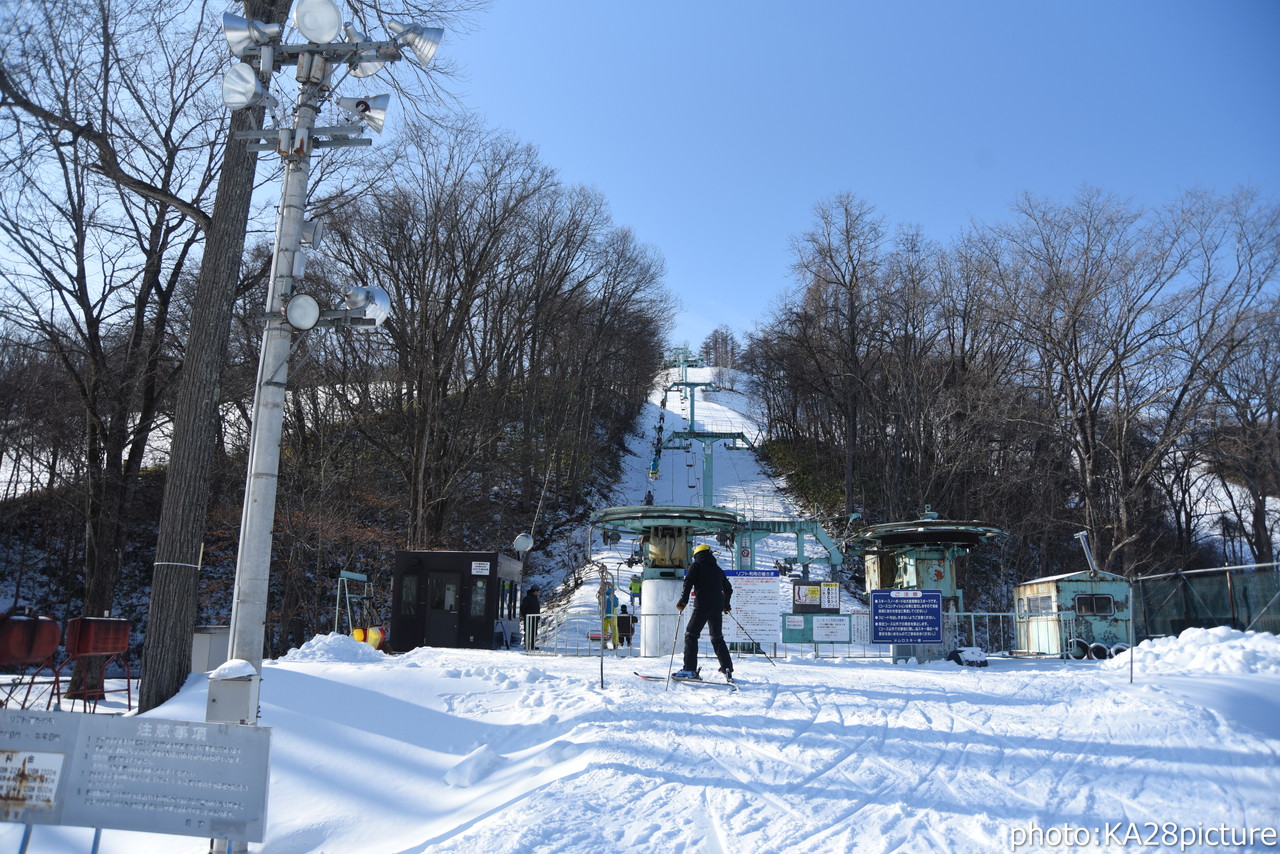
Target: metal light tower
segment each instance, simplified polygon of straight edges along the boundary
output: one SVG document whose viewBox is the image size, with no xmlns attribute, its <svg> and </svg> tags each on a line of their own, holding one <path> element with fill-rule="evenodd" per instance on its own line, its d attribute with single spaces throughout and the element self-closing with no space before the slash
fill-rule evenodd
<svg viewBox="0 0 1280 854">
<path fill-rule="evenodd" d="M 274 151 L 284 159 L 285 168 L 264 317 L 265 325 L 253 404 L 248 470 L 237 564 L 229 656 L 253 664 L 253 677 L 211 682 L 207 720 L 256 724 L 270 564 L 288 364 L 295 336 L 318 326 L 376 327 L 388 314 L 389 298 L 377 288 L 349 288 L 344 309 L 324 311 L 313 297 L 295 292 L 305 270 L 305 244 L 318 244 L 320 228 L 304 218 L 312 153 L 319 148 L 372 144 L 362 133 L 365 125 L 380 133 L 389 96 L 336 99 L 337 106 L 353 121 L 334 127 L 317 127 L 317 117 L 334 90 L 329 78 L 336 67 L 346 66 L 346 76 L 363 77 L 376 73 L 385 63 L 402 59 L 401 45 L 407 46 L 422 66 L 428 65 L 444 31 L 388 22 L 393 39 L 374 42 L 347 22 L 332 0 L 297 0 L 293 24 L 307 43 L 298 45 L 280 44 L 281 27 L 225 14 L 223 27 L 233 54 L 242 59 L 223 80 L 223 100 L 232 110 L 261 104 L 274 112 L 278 104 L 265 88 L 279 68 L 294 65 L 299 88 L 291 122 L 283 123 L 276 115 L 275 129 L 244 132 L 251 150 Z M 334 41 L 345 31 L 346 41 Z"/>
</svg>

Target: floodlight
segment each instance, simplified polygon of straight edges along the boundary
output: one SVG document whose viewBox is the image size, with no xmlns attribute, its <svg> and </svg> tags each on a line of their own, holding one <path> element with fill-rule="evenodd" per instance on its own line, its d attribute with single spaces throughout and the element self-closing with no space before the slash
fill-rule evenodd
<svg viewBox="0 0 1280 854">
<path fill-rule="evenodd" d="M 290 299 L 285 307 L 285 318 L 291 327 L 300 331 L 308 331 L 317 324 L 321 313 L 319 305 L 315 298 L 306 294 L 297 294 Z"/>
<path fill-rule="evenodd" d="M 276 105 L 275 99 L 265 90 L 252 66 L 243 62 L 235 65 L 226 74 L 222 83 L 222 98 L 226 106 L 234 110 L 261 104 L 273 109 Z"/>
<path fill-rule="evenodd" d="M 404 25 L 392 20 L 387 22 L 387 27 L 398 40 L 402 41 L 411 49 L 419 64 L 424 67 L 429 64 L 443 35 L 443 28 L 428 28 L 416 25 Z"/>
<path fill-rule="evenodd" d="M 368 77 L 378 72 L 384 66 L 385 62 L 377 58 L 377 53 L 373 51 L 365 51 L 358 54 L 350 61 L 351 75 L 357 78 Z M 345 26 L 346 42 L 353 44 L 371 41 L 367 35 L 353 26 L 349 21 Z"/>
<path fill-rule="evenodd" d="M 301 240 L 302 245 L 317 248 L 322 240 L 325 232 L 325 227 L 323 221 L 317 220 L 304 220 L 302 225 Z"/>
<path fill-rule="evenodd" d="M 385 94 L 364 98 L 338 98 L 334 100 L 337 106 L 353 118 L 366 124 L 375 132 L 380 134 L 384 124 L 390 96 Z"/>
<path fill-rule="evenodd" d="M 223 30 L 231 51 L 236 57 L 243 57 L 246 50 L 253 45 L 264 45 L 281 36 L 283 29 L 282 25 L 277 23 L 267 23 L 242 17 L 229 13 L 223 13 Z"/>
<path fill-rule="evenodd" d="M 365 324 L 366 329 L 378 326 L 390 316 L 390 302 L 388 294 L 380 288 L 372 287 L 352 287 L 344 293 L 347 309 L 357 316 L 373 321 L 373 324 Z"/>
<path fill-rule="evenodd" d="M 529 533 L 522 533 L 514 539 L 513 546 L 517 552 L 525 552 L 529 551 L 534 543 L 533 539 Z"/>
<path fill-rule="evenodd" d="M 319 44 L 326 44 L 335 40 L 342 30 L 342 15 L 337 5 L 330 0 L 299 0 L 295 5 L 294 26 L 311 42 Z"/>
</svg>

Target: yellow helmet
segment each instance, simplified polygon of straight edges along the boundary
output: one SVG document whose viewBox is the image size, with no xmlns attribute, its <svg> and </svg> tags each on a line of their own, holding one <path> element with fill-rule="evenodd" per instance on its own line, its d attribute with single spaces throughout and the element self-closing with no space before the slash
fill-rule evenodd
<svg viewBox="0 0 1280 854">
<path fill-rule="evenodd" d="M 704 551 L 711 551 L 711 547 L 706 544 L 700 544 L 694 548 L 693 553 L 695 556 Z"/>
</svg>

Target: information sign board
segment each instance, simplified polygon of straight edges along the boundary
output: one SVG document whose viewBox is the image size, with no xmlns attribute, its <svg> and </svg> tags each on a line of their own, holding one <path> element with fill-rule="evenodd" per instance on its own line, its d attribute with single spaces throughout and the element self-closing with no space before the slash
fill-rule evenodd
<svg viewBox="0 0 1280 854">
<path fill-rule="evenodd" d="M 813 642 L 818 643 L 847 643 L 851 641 L 850 620 L 850 615 L 812 615 L 812 622 Z"/>
<path fill-rule="evenodd" d="M 877 590 L 871 592 L 871 644 L 910 644 L 942 642 L 942 592 L 935 590 Z"/>
<path fill-rule="evenodd" d="M 840 610 L 840 588 L 838 582 L 828 582 L 792 580 L 792 612 L 797 614 L 816 613 L 838 614 Z"/>
<path fill-rule="evenodd" d="M 733 643 L 775 643 L 781 641 L 781 630 L 779 620 L 779 593 L 780 575 L 777 569 L 734 570 L 726 569 L 726 574 L 733 588 L 733 594 L 731 600 L 732 616 L 724 616 L 723 631 L 726 641 Z"/>
<path fill-rule="evenodd" d="M 269 728 L 136 717 L 0 710 L 0 789 L 7 793 L 0 820 L 34 824 L 56 824 L 261 842 L 265 829 L 270 732 Z"/>
</svg>

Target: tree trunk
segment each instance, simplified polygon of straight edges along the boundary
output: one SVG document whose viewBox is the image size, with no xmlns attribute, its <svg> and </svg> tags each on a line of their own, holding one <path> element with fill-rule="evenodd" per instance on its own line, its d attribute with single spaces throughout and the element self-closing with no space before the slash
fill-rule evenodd
<svg viewBox="0 0 1280 854">
<path fill-rule="evenodd" d="M 176 694 L 187 677 L 197 613 L 198 577 L 217 437 L 221 379 L 252 194 L 257 155 L 247 151 L 247 142 L 229 137 L 199 277 L 174 414 L 173 435 L 158 534 L 139 695 L 139 711 L 151 710 Z M 231 133 L 261 125 L 261 108 L 232 112 Z"/>
</svg>

